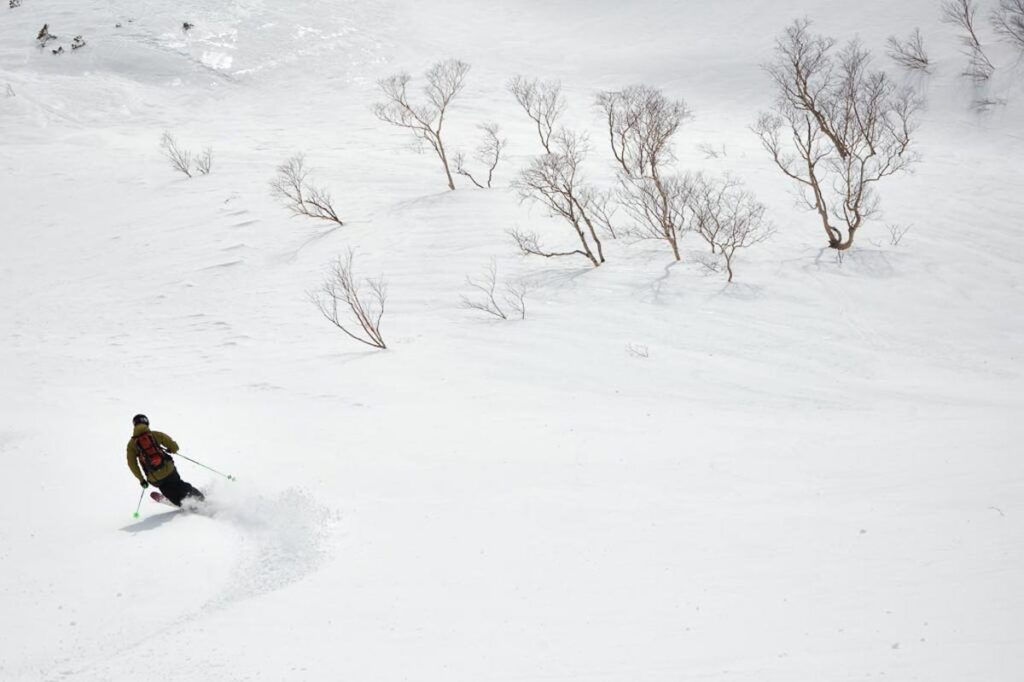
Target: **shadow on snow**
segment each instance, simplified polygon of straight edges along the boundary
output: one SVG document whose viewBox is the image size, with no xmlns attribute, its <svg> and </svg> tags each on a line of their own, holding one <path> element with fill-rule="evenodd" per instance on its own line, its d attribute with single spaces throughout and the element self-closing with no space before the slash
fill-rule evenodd
<svg viewBox="0 0 1024 682">
<path fill-rule="evenodd" d="M 179 515 L 179 510 L 172 510 L 148 517 L 136 523 L 120 528 L 121 531 L 132 533 L 137 533 L 152 530 L 159 527 L 172 520 Z"/>
</svg>

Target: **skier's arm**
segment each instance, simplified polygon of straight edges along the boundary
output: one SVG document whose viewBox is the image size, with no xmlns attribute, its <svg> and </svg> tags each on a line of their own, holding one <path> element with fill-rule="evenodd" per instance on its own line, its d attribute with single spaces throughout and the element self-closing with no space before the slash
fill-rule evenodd
<svg viewBox="0 0 1024 682">
<path fill-rule="evenodd" d="M 156 431 L 150 431 L 159 444 L 165 448 L 169 452 L 173 454 L 178 452 L 179 446 L 171 437 L 164 433 Z"/>
<path fill-rule="evenodd" d="M 127 463 L 132 473 L 141 483 L 145 481 L 138 464 L 136 454 L 133 446 L 130 441 L 127 448 Z"/>
</svg>

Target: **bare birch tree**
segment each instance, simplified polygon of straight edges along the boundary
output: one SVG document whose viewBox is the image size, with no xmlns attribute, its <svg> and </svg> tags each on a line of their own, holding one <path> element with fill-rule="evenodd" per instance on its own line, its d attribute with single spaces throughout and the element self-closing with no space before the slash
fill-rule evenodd
<svg viewBox="0 0 1024 682">
<path fill-rule="evenodd" d="M 344 256 L 339 257 L 331 264 L 329 274 L 319 289 L 309 293 L 310 299 L 325 319 L 347 336 L 363 344 L 380 349 L 387 349 L 381 331 L 381 322 L 385 309 L 387 286 L 382 276 L 375 280 L 370 279 L 360 282 L 356 279 L 353 268 L 354 254 L 351 250 Z M 363 289 L 364 284 L 369 291 Z"/>
<path fill-rule="evenodd" d="M 890 244 L 893 246 L 899 246 L 904 237 L 911 229 L 913 225 L 894 224 L 890 224 L 887 226 L 890 233 Z"/>
<path fill-rule="evenodd" d="M 665 167 L 675 161 L 672 138 L 691 113 L 683 100 L 671 100 L 656 88 L 640 85 L 617 91 L 606 91 L 598 95 L 596 104 L 603 112 L 612 153 L 617 162 L 620 187 L 619 202 L 625 210 L 638 224 L 636 233 L 643 237 L 661 239 L 668 242 L 675 260 L 680 260 L 679 240 L 684 232 L 687 204 L 692 193 L 692 183 L 687 176 L 672 173 Z"/>
<path fill-rule="evenodd" d="M 679 243 L 687 228 L 687 218 L 691 210 L 696 188 L 693 175 L 674 174 L 656 177 L 623 177 L 619 202 L 624 211 L 634 220 L 636 227 L 631 230 L 631 234 L 642 239 L 657 239 L 666 241 L 670 245 L 675 261 L 681 260 Z"/>
<path fill-rule="evenodd" d="M 960 38 L 965 54 L 968 58 L 968 66 L 962 74 L 973 81 L 979 83 L 987 81 L 995 71 L 995 67 L 985 53 L 976 31 L 975 22 L 977 11 L 977 5 L 975 0 L 943 0 L 941 5 L 942 21 L 958 27 L 962 32 Z"/>
<path fill-rule="evenodd" d="M 924 47 L 922 35 L 919 28 L 915 28 L 914 32 L 906 39 L 901 39 L 895 36 L 890 36 L 887 41 L 888 47 L 887 54 L 894 62 L 906 70 L 927 73 L 931 73 L 931 64 Z"/>
<path fill-rule="evenodd" d="M 709 245 L 713 254 L 717 253 L 722 258 L 728 275 L 728 281 L 732 283 L 736 252 L 762 242 L 771 236 L 773 229 L 765 220 L 766 208 L 752 193 L 745 189 L 739 180 L 727 176 L 723 178 L 702 178 L 696 184 L 693 206 L 695 228 L 698 233 Z"/>
<path fill-rule="evenodd" d="M 533 200 L 546 207 L 552 216 L 562 218 L 572 227 L 580 246 L 570 251 L 551 251 L 541 246 L 536 234 L 515 231 L 511 233 L 519 248 L 524 253 L 549 257 L 580 255 L 588 259 L 594 267 L 600 266 L 605 260 L 593 213 L 594 192 L 586 183 L 582 174 L 581 165 L 588 151 L 587 138 L 562 128 L 552 139 L 552 152 L 536 157 L 513 184 L 522 200 Z"/>
<path fill-rule="evenodd" d="M 308 182 L 309 170 L 305 168 L 304 155 L 296 154 L 278 167 L 276 176 L 270 183 L 271 193 L 283 203 L 285 207 L 295 215 L 333 222 L 340 226 L 344 224 L 334 208 L 331 195 L 325 188 L 312 185 Z"/>
<path fill-rule="evenodd" d="M 526 288 L 523 283 L 505 283 L 502 291 L 498 293 L 498 276 L 496 263 L 493 259 L 482 277 L 477 279 L 467 276 L 466 283 L 475 291 L 474 295 L 463 295 L 462 304 L 464 308 L 475 310 L 506 320 L 513 315 L 525 320 L 526 310 L 525 300 Z"/>
<path fill-rule="evenodd" d="M 617 91 L 606 91 L 597 95 L 597 105 L 604 114 L 612 152 L 623 173 L 631 177 L 657 177 L 666 164 L 672 163 L 675 159 L 672 139 L 684 121 L 693 116 L 683 100 L 669 100 L 660 90 L 643 85 L 636 85 Z"/>
<path fill-rule="evenodd" d="M 795 21 L 776 42 L 776 59 L 765 68 L 776 85 L 776 101 L 772 112 L 762 114 L 753 129 L 781 172 L 796 183 L 803 203 L 818 214 L 830 248 L 844 250 L 851 247 L 858 229 L 879 211 L 878 185 L 884 178 L 906 171 L 918 159 L 912 144 L 920 102 L 909 88 L 898 88 L 884 72 L 869 69 L 870 54 L 855 40 L 835 55 L 833 39 L 811 34 L 809 20 Z"/>
<path fill-rule="evenodd" d="M 470 66 L 462 61 L 451 59 L 434 64 L 425 74 L 427 83 L 424 89 L 426 104 L 415 104 L 409 99 L 408 86 L 413 78 L 407 73 L 403 72 L 378 81 L 378 85 L 385 97 L 385 101 L 377 103 L 373 110 L 377 118 L 390 124 L 411 131 L 418 143 L 428 145 L 437 155 L 443 166 L 449 189 L 454 190 L 455 186 L 442 134 L 445 120 L 450 105 L 463 89 Z"/>
<path fill-rule="evenodd" d="M 557 81 L 541 81 L 537 79 L 528 79 L 522 76 L 517 76 L 509 81 L 507 88 L 534 123 L 542 146 L 547 153 L 552 153 L 551 141 L 559 119 L 566 107 L 566 102 L 561 92 L 561 84 Z"/>
<path fill-rule="evenodd" d="M 207 175 L 211 172 L 213 163 L 213 153 L 211 147 L 206 147 L 196 158 L 196 168 L 200 174 Z"/>
<path fill-rule="evenodd" d="M 507 145 L 507 139 L 499 136 L 499 126 L 495 123 L 487 123 L 477 127 L 484 132 L 484 138 L 475 151 L 474 158 L 487 168 L 486 184 L 480 183 L 466 167 L 464 154 L 460 152 L 454 155 L 453 162 L 457 174 L 467 177 L 475 186 L 482 189 L 492 187 L 494 173 L 501 159 L 502 153 Z"/>
<path fill-rule="evenodd" d="M 175 138 L 168 132 L 164 132 L 161 141 L 161 151 L 164 156 L 169 162 L 174 170 L 181 172 L 191 179 L 192 176 L 192 156 L 191 152 L 179 146 Z"/>
<path fill-rule="evenodd" d="M 1012 45 L 1019 51 L 1024 52 L 1024 0 L 1000 0 L 998 8 L 993 11 L 991 18 L 994 29 L 1004 41 Z"/>
</svg>

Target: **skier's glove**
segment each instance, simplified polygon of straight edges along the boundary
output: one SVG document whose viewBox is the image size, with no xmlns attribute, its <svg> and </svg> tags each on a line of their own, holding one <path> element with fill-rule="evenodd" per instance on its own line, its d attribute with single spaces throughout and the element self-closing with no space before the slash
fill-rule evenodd
<svg viewBox="0 0 1024 682">
<path fill-rule="evenodd" d="M 149 487 L 149 483 L 145 480 L 140 480 L 140 484 L 143 489 L 145 489 Z"/>
</svg>

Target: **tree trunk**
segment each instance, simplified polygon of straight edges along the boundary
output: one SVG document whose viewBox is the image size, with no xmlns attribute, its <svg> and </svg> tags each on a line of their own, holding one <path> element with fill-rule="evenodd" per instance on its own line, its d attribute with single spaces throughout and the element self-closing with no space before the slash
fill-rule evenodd
<svg viewBox="0 0 1024 682">
<path fill-rule="evenodd" d="M 439 132 L 435 133 L 436 139 L 436 150 L 442 162 L 445 172 L 449 189 L 454 190 L 456 189 L 452 175 L 450 171 L 449 165 L 445 150 Z"/>
<path fill-rule="evenodd" d="M 677 238 L 671 233 L 666 235 L 666 238 L 669 242 L 671 246 L 675 260 L 677 261 L 681 261 L 680 253 L 678 247 Z"/>
<path fill-rule="evenodd" d="M 456 189 L 452 175 L 449 168 L 448 162 L 446 158 L 442 152 L 442 159 L 449 189 L 454 190 Z"/>
<path fill-rule="evenodd" d="M 837 241 L 830 243 L 830 247 L 840 251 L 845 251 L 852 247 L 857 228 L 849 228 L 847 239 L 844 241 Z"/>
</svg>

